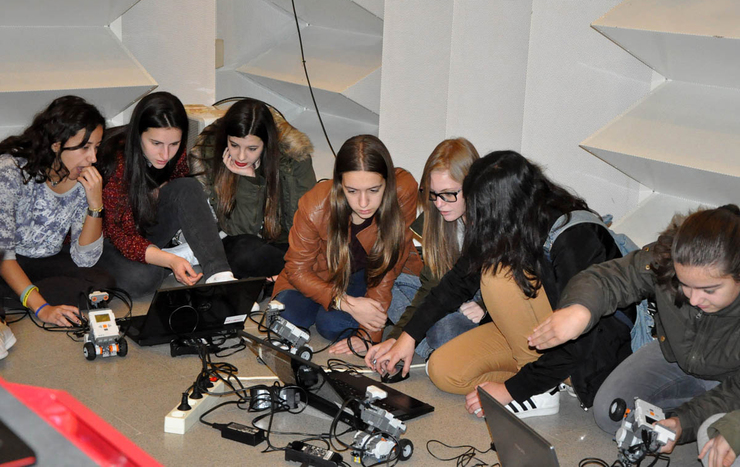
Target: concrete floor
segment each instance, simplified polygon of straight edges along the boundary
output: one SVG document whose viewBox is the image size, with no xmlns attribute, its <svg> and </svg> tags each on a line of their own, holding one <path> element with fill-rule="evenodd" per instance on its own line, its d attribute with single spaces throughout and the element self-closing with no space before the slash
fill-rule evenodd
<svg viewBox="0 0 740 467">
<path fill-rule="evenodd" d="M 169 346 L 140 347 L 131 342 L 127 357 L 101 358 L 91 362 L 84 359 L 81 343 L 74 342 L 64 334 L 41 331 L 27 318 L 10 325 L 18 342 L 0 362 L 0 376 L 7 381 L 64 390 L 75 397 L 164 465 L 173 466 L 206 465 L 245 465 L 256 466 L 299 465 L 285 460 L 282 452 L 260 453 L 266 446 L 251 447 L 221 438 L 218 431 L 197 423 L 183 436 L 163 432 L 164 418 L 179 402 L 181 393 L 187 389 L 201 368 L 200 360 L 195 356 L 170 357 Z M 464 411 L 464 397 L 443 393 L 434 387 L 422 369 L 413 369 L 410 379 L 396 384 L 395 388 L 433 405 L 435 412 L 408 422 L 406 437 L 413 442 L 415 449 L 411 458 L 401 466 L 456 465 L 451 461 L 445 462 L 432 458 L 425 444 L 432 438 L 451 445 L 471 445 L 484 451 L 491 443 L 485 423 Z M 584 457 L 598 457 L 610 464 L 616 459 L 616 446 L 612 439 L 596 427 L 591 414 L 581 410 L 576 400 L 562 393 L 560 414 L 525 420 L 554 445 L 562 466 L 576 466 Z M 274 430 L 317 433 L 328 431 L 330 419 L 309 408 L 299 415 L 277 414 L 274 421 Z M 251 351 L 246 350 L 224 359 L 238 368 L 240 376 L 271 376 L 270 370 L 258 363 Z M 233 421 L 249 425 L 254 414 L 228 406 L 209 417 L 210 421 L 225 423 Z M 671 457 L 671 466 L 699 466 L 695 443 L 677 447 Z M 271 438 L 273 445 L 282 446 L 304 436 L 275 435 Z M 431 450 L 440 457 L 451 457 L 462 453 L 463 449 L 450 450 L 437 445 Z M 148 307 L 148 299 L 135 302 L 134 315 L 144 314 Z M 487 464 L 496 464 L 496 454 L 488 452 L 477 457 Z M 313 357 L 315 362 L 324 363 L 329 356 L 324 352 Z M 63 459 L 54 458 L 52 462 L 40 462 L 40 465 L 62 465 Z M 114 306 L 117 316 L 124 316 L 125 312 L 120 304 Z M 324 345 L 318 337 L 311 342 L 315 349 Z M 360 363 L 360 359 L 349 356 L 348 361 Z M 344 461 L 351 462 L 348 453 L 344 453 Z"/>
</svg>

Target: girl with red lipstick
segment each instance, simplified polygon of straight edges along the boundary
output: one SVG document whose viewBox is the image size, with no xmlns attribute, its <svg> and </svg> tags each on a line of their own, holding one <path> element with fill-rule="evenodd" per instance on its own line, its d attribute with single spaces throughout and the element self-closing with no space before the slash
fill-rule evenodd
<svg viewBox="0 0 740 467">
<path fill-rule="evenodd" d="M 0 275 L 0 290 L 3 296 L 27 308 L 43 321 L 63 326 L 79 322 L 76 307 L 80 293 L 86 293 L 89 287 L 106 288 L 114 286 L 112 278 L 103 271 L 93 267 L 101 256 L 103 244 L 102 231 L 102 178 L 95 167 L 97 150 L 103 136 L 105 120 L 97 109 L 80 97 L 66 96 L 57 99 L 35 117 L 31 125 L 22 134 L 9 137 L 0 143 L 0 251 L 4 251 Z M 0 324 L 0 359 L 15 339 L 5 324 Z M 70 242 L 65 245 L 65 239 L 69 234 Z"/>
<path fill-rule="evenodd" d="M 296 325 L 307 328 L 314 324 L 318 332 L 327 340 L 345 339 L 360 327 L 368 332 L 374 340 L 379 340 L 388 315 L 393 316 L 389 308 L 396 293 L 394 283 L 403 274 L 419 275 L 421 262 L 413 245 L 410 227 L 416 216 L 417 183 L 409 173 L 394 166 L 387 148 L 378 138 L 370 135 L 360 135 L 347 140 L 336 155 L 333 179 L 321 182 L 300 199 L 289 238 L 289 248 L 285 258 L 286 263 L 275 284 L 274 297 L 285 305 L 284 318 Z M 348 345 L 344 341 L 337 346 Z"/>
<path fill-rule="evenodd" d="M 135 297 L 152 292 L 171 271 L 178 281 L 186 285 L 193 285 L 203 277 L 209 282 L 233 279 L 221 242 L 202 187 L 195 179 L 186 177 L 189 172 L 185 150 L 189 122 L 184 107 L 178 98 L 168 92 L 158 92 L 147 95 L 135 107 L 129 125 L 114 133 L 103 145 L 102 157 L 105 161 L 107 182 L 103 192 L 105 208 L 105 245 L 101 264 L 116 277 L 119 286 Z M 181 229 L 203 270 L 197 274 L 188 260 L 165 250 Z"/>
<path fill-rule="evenodd" d="M 189 161 L 192 173 L 203 183 L 221 230 L 227 234 L 223 241 L 231 269 L 237 277 L 276 276 L 285 267 L 283 258 L 288 247 L 288 236 L 299 199 L 316 184 L 316 179 L 311 158 L 313 147 L 308 137 L 287 123 L 279 112 L 261 101 L 253 99 L 243 99 L 233 104 L 224 116 L 205 129 L 191 151 Z"/>
</svg>

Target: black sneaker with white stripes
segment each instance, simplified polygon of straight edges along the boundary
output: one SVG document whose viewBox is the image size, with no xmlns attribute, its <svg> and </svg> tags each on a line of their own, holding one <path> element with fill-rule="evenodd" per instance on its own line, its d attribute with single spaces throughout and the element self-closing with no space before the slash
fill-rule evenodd
<svg viewBox="0 0 740 467">
<path fill-rule="evenodd" d="M 558 387 L 541 394 L 534 395 L 520 403 L 513 401 L 506 405 L 507 409 L 521 419 L 531 417 L 557 414 L 559 411 L 559 405 L 560 393 Z"/>
</svg>

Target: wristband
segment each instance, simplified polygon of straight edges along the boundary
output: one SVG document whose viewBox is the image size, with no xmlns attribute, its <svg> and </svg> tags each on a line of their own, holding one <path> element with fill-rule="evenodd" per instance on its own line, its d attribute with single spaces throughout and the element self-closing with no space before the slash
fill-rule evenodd
<svg viewBox="0 0 740 467">
<path fill-rule="evenodd" d="M 38 308 L 35 312 L 35 315 L 37 318 L 40 311 L 40 310 L 49 305 L 48 302 L 46 302 Z"/>
<path fill-rule="evenodd" d="M 27 302 L 28 298 L 33 291 L 39 291 L 38 287 L 32 284 L 28 285 L 23 291 L 20 296 L 22 305 L 23 307 L 27 307 Z"/>
</svg>

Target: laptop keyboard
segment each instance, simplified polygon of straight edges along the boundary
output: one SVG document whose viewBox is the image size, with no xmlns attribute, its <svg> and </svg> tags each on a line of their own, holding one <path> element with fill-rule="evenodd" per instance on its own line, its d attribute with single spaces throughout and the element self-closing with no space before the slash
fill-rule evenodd
<svg viewBox="0 0 740 467">
<path fill-rule="evenodd" d="M 334 384 L 337 391 L 345 399 L 354 398 L 360 400 L 364 400 L 366 395 L 365 392 L 354 386 L 344 381 L 337 378 L 332 378 L 331 380 Z M 388 404 L 387 399 L 382 399 L 372 402 L 375 406 L 383 409 L 389 412 L 394 412 L 399 408 L 392 404 Z"/>
</svg>

